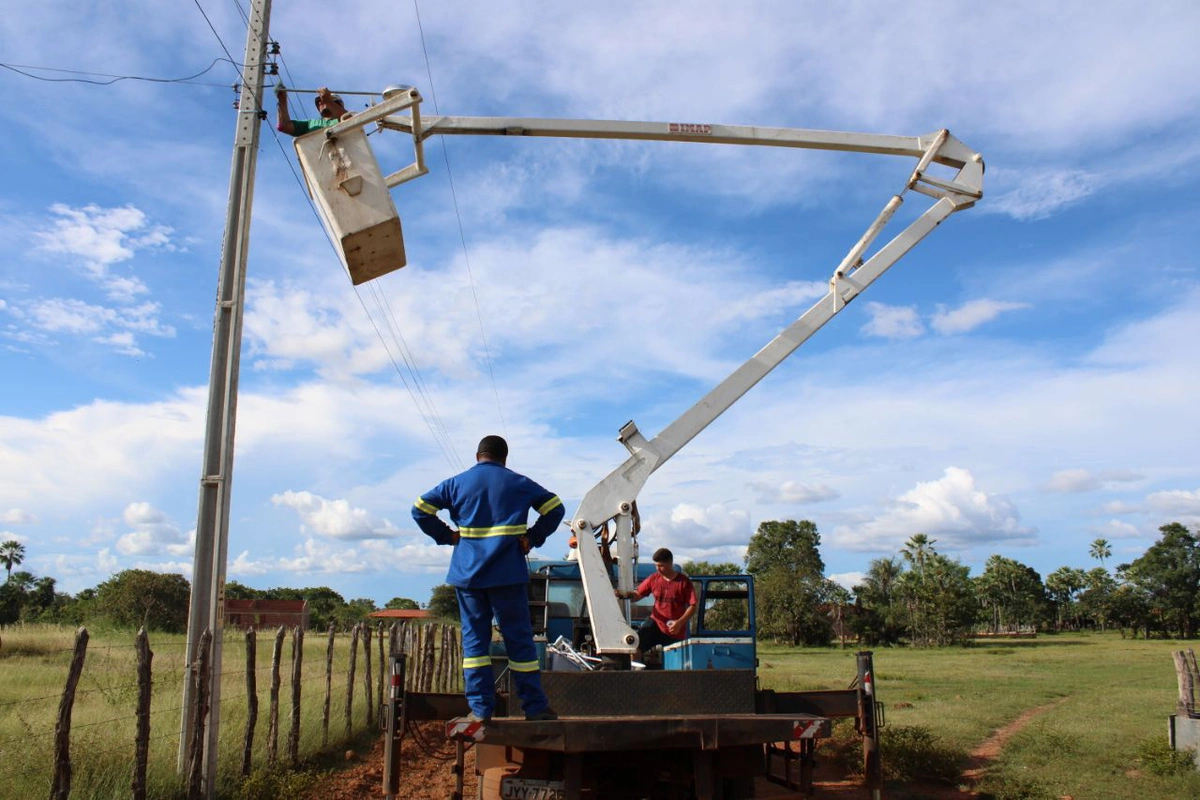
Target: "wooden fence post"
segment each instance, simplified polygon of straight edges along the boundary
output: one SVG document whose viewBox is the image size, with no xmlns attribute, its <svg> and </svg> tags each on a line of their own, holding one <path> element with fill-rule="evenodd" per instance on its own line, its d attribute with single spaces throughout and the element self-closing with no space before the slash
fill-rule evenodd
<svg viewBox="0 0 1200 800">
<path fill-rule="evenodd" d="M 1177 715 L 1188 716 L 1193 703 L 1193 694 L 1194 688 L 1191 673 L 1188 667 L 1184 651 L 1171 651 L 1177 676 L 1178 689 L 1177 706 Z"/>
<path fill-rule="evenodd" d="M 452 625 L 442 624 L 441 647 L 439 658 L 440 668 L 439 672 L 440 686 L 439 691 L 448 693 L 453 691 L 453 675 L 454 667 L 453 660 Z"/>
<path fill-rule="evenodd" d="M 372 630 L 369 624 L 362 622 L 362 640 L 364 655 L 364 694 L 366 709 L 366 723 L 368 728 L 372 727 L 374 723 L 373 687 L 372 670 L 372 653 L 371 644 Z"/>
<path fill-rule="evenodd" d="M 292 702 L 291 725 L 288 742 L 290 764 L 294 767 L 299 763 L 298 752 L 301 718 L 301 692 L 304 632 L 300 626 L 294 626 L 292 634 Z"/>
<path fill-rule="evenodd" d="M 378 622 L 376 632 L 379 669 L 377 683 L 377 692 L 378 704 L 381 709 L 385 702 L 384 698 L 385 686 L 385 677 L 389 669 L 388 663 L 385 659 L 384 646 L 384 628 L 382 622 Z"/>
<path fill-rule="evenodd" d="M 420 661 L 418 657 L 419 633 L 421 625 L 415 623 L 405 627 L 404 632 L 403 651 L 410 656 L 407 661 L 406 680 L 411 691 L 419 690 Z"/>
<path fill-rule="evenodd" d="M 71 661 L 55 727 L 55 763 L 50 800 L 66 800 L 70 794 L 72 771 L 69 750 L 71 719 L 75 694 L 85 658 L 89 635 L 87 629 L 81 627 L 77 631 L 73 656 Z"/>
<path fill-rule="evenodd" d="M 208 682 L 212 633 L 210 629 L 205 629 L 201 636 L 198 644 L 197 663 L 194 675 L 194 708 L 191 726 L 192 730 L 191 749 L 189 757 L 189 771 L 188 800 L 204 800 L 203 779 L 204 773 L 203 752 L 205 741 L 205 732 L 209 701 Z"/>
<path fill-rule="evenodd" d="M 252 747 L 258 712 L 258 701 L 256 683 L 256 632 L 252 626 L 245 631 L 246 653 L 246 678 L 247 712 L 241 773 L 245 776 L 249 776 L 252 764 Z"/>
<path fill-rule="evenodd" d="M 134 800 L 146 800 L 146 776 L 150 736 L 151 684 L 151 663 L 153 654 L 150 649 L 146 629 L 141 627 L 135 639 L 135 647 L 137 654 L 137 672 L 138 694 L 136 718 L 135 756 L 131 789 Z"/>
<path fill-rule="evenodd" d="M 345 714 L 346 736 L 350 736 L 352 732 L 352 709 L 358 644 L 360 632 L 359 626 L 355 625 L 352 629 L 351 636 L 350 655 L 348 677 L 346 695 Z"/>
<path fill-rule="evenodd" d="M 434 635 L 434 631 L 429 625 L 425 625 L 426 631 L 424 646 L 424 650 L 422 657 L 423 678 L 421 691 L 427 692 L 432 691 L 433 680 L 434 676 L 434 667 L 435 647 L 436 639 Z"/>
<path fill-rule="evenodd" d="M 271 667 L 267 743 L 267 765 L 274 767 L 277 761 L 278 745 L 279 690 L 281 681 L 280 676 L 280 663 L 285 633 L 284 627 L 280 626 L 277 631 L 274 642 Z"/>
<path fill-rule="evenodd" d="M 322 746 L 328 745 L 331 692 L 332 670 L 335 634 L 335 624 L 330 623 L 328 631 L 328 641 L 326 659 L 325 693 L 323 711 L 323 729 Z"/>
</svg>

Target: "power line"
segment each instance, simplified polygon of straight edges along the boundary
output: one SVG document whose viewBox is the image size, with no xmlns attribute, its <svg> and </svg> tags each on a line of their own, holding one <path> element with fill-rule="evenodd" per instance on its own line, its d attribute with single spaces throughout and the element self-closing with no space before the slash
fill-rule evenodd
<svg viewBox="0 0 1200 800">
<path fill-rule="evenodd" d="M 423 402 L 417 395 L 423 393 L 423 382 L 415 390 L 402 370 L 361 293 L 357 287 L 352 288 L 396 372 L 443 455 L 452 468 L 461 470 L 465 466 L 455 450 L 431 398 L 426 395 Z M 327 242 L 342 264 L 336 246 L 321 222 L 317 210 L 291 160 L 284 149 L 278 133 L 273 128 L 269 128 L 284 159 L 311 212 L 325 234 Z M 416 369 L 406 346 L 398 347 L 406 364 L 410 364 L 414 374 L 413 384 L 417 384 Z M 343 262 L 343 269 L 349 278 L 348 270 Z M 369 289 L 376 291 L 372 284 Z"/>
<path fill-rule="evenodd" d="M 444 137 L 440 141 L 446 169 L 464 257 L 464 261 L 472 293 L 489 375 L 503 431 L 507 437 L 507 427 L 496 380 L 488 341 L 484 325 L 475 282 L 471 268 L 467 244 L 448 155 L 448 149 Z M 414 10 L 418 26 L 434 110 L 436 114 L 440 114 L 432 75 L 431 66 L 418 7 L 418 0 L 413 0 Z"/>
<path fill-rule="evenodd" d="M 1 67 L 33 79 L 48 82 L 76 82 L 104 86 L 111 85 L 119 81 L 129 80 L 159 83 L 188 83 L 212 70 L 219 62 L 226 61 L 237 66 L 231 59 L 215 58 L 207 68 L 193 75 L 181 78 L 165 78 L 129 75 L 118 75 L 87 71 L 19 64 L 0 63 Z M 87 75 L 111 79 L 102 81 L 85 78 L 53 78 L 36 75 L 23 70 L 34 70 L 79 75 Z M 203 84 L 201 85 L 222 86 L 225 84 Z"/>
<path fill-rule="evenodd" d="M 198 0 L 193 0 L 196 6 L 202 15 L 221 47 L 232 64 L 238 69 L 239 77 L 242 78 L 242 82 L 245 83 L 245 81 L 240 68 L 237 68 L 237 63 L 233 60 L 232 56 L 208 16 L 204 9 Z"/>
<path fill-rule="evenodd" d="M 462 469 L 463 465 L 445 433 L 445 427 L 440 420 L 430 398 L 426 397 L 428 411 L 423 407 L 396 361 L 359 291 L 355 286 L 355 293 L 359 300 L 396 371 L 439 447 L 452 467 Z M 320 224 L 320 217 L 300 178 L 285 151 L 274 127 L 268 126 L 280 151 L 314 216 Z M 194 0 L 195 4 L 222 48 L 235 66 L 229 51 L 198 0 Z M 338 256 L 337 248 L 322 223 L 321 228 L 325 232 L 327 240 L 334 253 Z M 238 71 L 244 86 L 245 80 L 240 69 Z M 261 106 L 254 112 L 261 113 Z M 343 270 L 347 269 L 343 263 Z"/>
<path fill-rule="evenodd" d="M 367 287 L 377 311 L 412 379 L 411 387 L 376 321 L 357 287 L 353 289 L 396 371 L 443 454 L 452 468 L 461 469 L 465 467 L 454 446 L 451 438 L 417 364 L 416 359 L 403 336 L 385 294 L 378 290 L 376 284 L 372 283 Z M 280 142 L 277 134 L 273 132 L 283 154 L 315 217 L 320 221 L 313 203 Z M 279 58 L 289 82 L 295 82 L 281 52 Z M 326 238 L 334 252 L 338 256 L 336 247 L 326 231 Z M 289 94 L 289 109 L 292 106 Z M 297 112 L 297 118 L 303 115 Z"/>
</svg>

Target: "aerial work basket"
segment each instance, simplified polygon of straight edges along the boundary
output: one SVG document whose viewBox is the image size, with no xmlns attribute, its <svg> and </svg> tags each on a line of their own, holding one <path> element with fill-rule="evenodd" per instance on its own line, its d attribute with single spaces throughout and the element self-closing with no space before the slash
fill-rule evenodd
<svg viewBox="0 0 1200 800">
<path fill-rule="evenodd" d="M 316 203 L 323 224 L 336 246 L 355 286 L 403 267 L 406 263 L 400 220 L 389 190 L 363 128 L 338 125 L 295 138 L 295 148 L 310 194 Z"/>
</svg>

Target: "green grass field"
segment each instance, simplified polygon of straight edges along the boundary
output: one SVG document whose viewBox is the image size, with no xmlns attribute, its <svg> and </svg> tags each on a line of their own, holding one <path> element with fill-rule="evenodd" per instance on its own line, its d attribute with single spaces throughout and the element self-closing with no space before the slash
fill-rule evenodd
<svg viewBox="0 0 1200 800">
<path fill-rule="evenodd" d="M 992 765 L 988 780 L 980 787 L 1002 798 L 1061 798 L 1104 800 L 1122 798 L 1200 798 L 1200 773 L 1159 775 L 1166 745 L 1167 716 L 1173 712 L 1177 694 L 1171 651 L 1188 647 L 1188 642 L 1124 640 L 1115 634 L 1042 635 L 1034 640 L 991 641 L 971 647 L 934 650 L 878 649 L 874 653 L 878 693 L 886 708 L 887 730 L 920 725 L 934 734 L 945 747 L 965 755 L 1028 709 L 1050 705 L 1013 737 Z M 855 675 L 853 651 L 778 648 L 766 645 L 760 653 L 762 685 L 781 690 L 844 688 Z M 897 786 L 891 796 L 903 796 Z"/>
<path fill-rule="evenodd" d="M 41 798 L 49 795 L 52 775 L 55 722 L 74 643 L 75 629 L 47 625 L 5 629 L 0 636 L 0 792 L 6 798 Z M 134 633 L 92 631 L 73 713 L 71 743 L 73 799 L 128 797 L 130 793 L 135 742 L 137 687 Z M 148 797 L 173 798 L 184 796 L 182 779 L 176 773 L 180 729 L 185 637 L 177 635 L 151 634 L 153 684 L 149 764 L 147 777 Z M 218 787 L 221 797 L 237 796 L 248 707 L 244 636 L 233 630 L 225 638 Z M 299 752 L 301 760 L 322 751 L 322 722 L 325 691 L 326 635 L 308 634 L 304 645 Z M 271 658 L 275 632 L 260 633 L 255 670 L 259 708 L 253 748 L 254 769 L 266 766 Z M 350 637 L 342 633 L 335 644 L 328 749 L 336 750 L 347 740 L 345 710 Z M 279 763 L 288 762 L 287 738 L 291 727 L 291 642 L 289 633 L 282 651 L 278 747 Z M 361 644 L 358 653 L 352 720 L 355 735 L 366 727 Z M 378 684 L 377 645 L 373 638 L 373 687 Z"/>
<path fill-rule="evenodd" d="M 881 649 L 874 651 L 878 691 L 887 713 L 886 735 L 916 726 L 929 730 L 944 749 L 963 756 L 1030 708 L 1050 706 L 1013 737 L 993 764 L 983 788 L 1002 800 L 1156 798 L 1200 798 L 1200 773 L 1166 774 L 1166 717 L 1173 709 L 1177 692 L 1170 652 L 1188 644 L 1166 641 L 1123 640 L 1115 634 L 1049 636 L 940 650 Z M 73 629 L 33 626 L 2 631 L 0 649 L 0 785 L 6 798 L 39 798 L 49 795 L 55 720 L 74 638 Z M 134 748 L 136 677 L 132 632 L 93 632 L 75 707 L 72 738 L 73 798 L 128 797 Z M 148 795 L 159 799 L 183 796 L 176 772 L 184 642 L 183 636 L 152 635 L 154 695 Z M 853 649 L 794 649 L 765 645 L 760 652 L 763 687 L 785 690 L 845 688 L 856 673 Z M 221 797 L 236 797 L 246 714 L 245 652 L 240 633 L 226 638 L 221 747 Z M 300 752 L 302 758 L 320 753 L 326 638 L 310 634 L 305 642 Z M 335 649 L 329 750 L 339 749 L 344 736 L 348 638 L 342 635 Z M 254 744 L 255 768 L 265 765 L 271 634 L 259 636 L 256 673 L 260 709 Z M 290 713 L 290 638 L 283 650 L 279 746 L 280 761 L 286 761 Z M 356 733 L 365 728 L 361 649 L 353 709 Z M 890 785 L 889 797 L 920 797 L 902 786 Z"/>
</svg>

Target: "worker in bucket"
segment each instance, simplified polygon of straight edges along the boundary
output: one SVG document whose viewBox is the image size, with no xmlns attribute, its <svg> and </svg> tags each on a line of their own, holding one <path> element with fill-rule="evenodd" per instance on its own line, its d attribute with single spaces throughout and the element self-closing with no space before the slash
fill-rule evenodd
<svg viewBox="0 0 1200 800">
<path fill-rule="evenodd" d="M 634 655 L 639 662 L 647 650 L 656 646 L 672 644 L 687 638 L 689 620 L 696 614 L 697 598 L 692 583 L 688 576 L 674 566 L 673 553 L 666 547 L 655 550 L 652 558 L 657 571 L 648 577 L 635 589 L 626 591 L 616 590 L 617 597 L 636 600 L 652 595 L 655 599 L 651 615 L 638 629 L 638 653 Z"/>
<path fill-rule="evenodd" d="M 557 720 L 542 689 L 537 652 L 534 645 L 528 596 L 529 573 L 525 557 L 531 548 L 541 546 L 564 518 L 565 510 L 560 499 L 534 481 L 507 468 L 508 445 L 502 437 L 489 434 L 478 443 L 475 466 L 444 481 L 418 498 L 411 513 L 418 526 L 438 544 L 454 546 L 446 582 L 455 587 L 461 617 L 465 692 L 473 721 L 488 722 L 495 709 L 494 677 L 490 655 L 492 620 L 496 618 L 506 647 L 509 665 L 526 720 Z M 458 529 L 453 529 L 436 515 L 445 509 Z M 528 527 L 528 516 L 531 509 L 539 514 L 535 523 Z"/>
<path fill-rule="evenodd" d="M 323 128 L 330 127 L 338 122 L 348 113 L 340 96 L 323 87 L 318 90 L 314 100 L 320 119 L 291 120 L 287 104 L 287 88 L 281 83 L 276 83 L 275 90 L 277 105 L 277 130 L 295 136 L 299 136 Z"/>
</svg>

